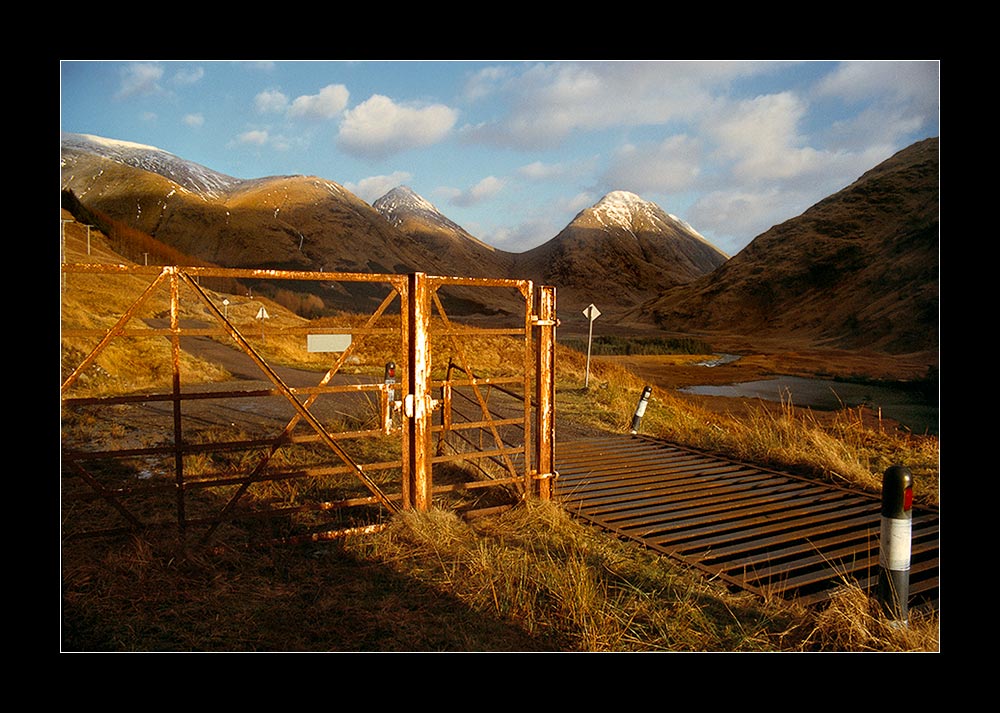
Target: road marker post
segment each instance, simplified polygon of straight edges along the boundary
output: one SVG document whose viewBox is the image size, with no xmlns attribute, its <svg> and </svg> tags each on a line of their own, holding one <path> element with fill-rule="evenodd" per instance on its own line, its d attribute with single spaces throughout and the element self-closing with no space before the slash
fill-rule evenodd
<svg viewBox="0 0 1000 713">
<path fill-rule="evenodd" d="M 648 404 L 652 390 L 651 386 L 646 385 L 642 393 L 634 414 L 631 424 L 631 435 L 637 434 L 640 425 Z"/>
<path fill-rule="evenodd" d="M 909 579 L 912 538 L 912 514 L 913 480 L 910 470 L 902 466 L 892 466 L 883 473 L 880 544 L 879 551 L 880 570 L 878 584 L 878 597 L 884 614 L 905 627 L 908 617 Z"/>
</svg>

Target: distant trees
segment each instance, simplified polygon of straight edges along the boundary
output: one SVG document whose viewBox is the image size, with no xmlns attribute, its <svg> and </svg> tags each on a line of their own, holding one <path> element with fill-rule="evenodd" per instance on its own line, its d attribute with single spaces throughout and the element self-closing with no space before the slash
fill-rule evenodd
<svg viewBox="0 0 1000 713">
<path fill-rule="evenodd" d="M 325 315 L 325 305 L 323 301 L 318 295 L 307 293 L 300 293 L 285 289 L 279 289 L 273 294 L 272 299 L 287 309 L 307 319 L 313 319 Z"/>
<path fill-rule="evenodd" d="M 594 338 L 591 347 L 592 354 L 609 356 L 618 355 L 694 354 L 710 354 L 714 351 L 709 343 L 689 337 L 627 337 L 602 335 Z M 559 340 L 566 346 L 584 353 L 588 350 L 586 340 L 577 338 Z"/>
</svg>

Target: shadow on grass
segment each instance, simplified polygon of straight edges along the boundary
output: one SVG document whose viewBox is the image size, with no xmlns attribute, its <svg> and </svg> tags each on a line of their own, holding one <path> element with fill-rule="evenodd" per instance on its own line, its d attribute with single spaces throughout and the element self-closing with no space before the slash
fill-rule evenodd
<svg viewBox="0 0 1000 713">
<path fill-rule="evenodd" d="M 143 539 L 136 538 L 100 548 L 95 543 L 64 548 L 61 651 L 68 652 L 423 652 L 553 651 L 551 644 L 508 623 L 473 610 L 454 597 L 403 576 L 384 565 L 356 557 L 336 543 L 274 547 L 253 552 L 222 550 L 179 558 Z"/>
</svg>

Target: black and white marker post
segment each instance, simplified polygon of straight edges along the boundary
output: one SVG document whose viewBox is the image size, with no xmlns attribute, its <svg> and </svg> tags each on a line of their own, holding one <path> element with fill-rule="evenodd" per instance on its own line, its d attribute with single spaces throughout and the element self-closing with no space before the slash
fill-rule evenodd
<svg viewBox="0 0 1000 713">
<path fill-rule="evenodd" d="M 903 466 L 893 466 L 884 471 L 882 491 L 880 553 L 880 569 L 878 585 L 878 595 L 884 614 L 905 626 L 908 618 L 909 580 L 912 531 L 912 504 L 913 482 L 911 472 Z"/>
<path fill-rule="evenodd" d="M 642 419 L 645 413 L 647 405 L 651 395 L 651 386 L 647 385 L 644 389 L 636 408 L 631 425 L 631 434 L 633 435 L 637 434 Z"/>
</svg>

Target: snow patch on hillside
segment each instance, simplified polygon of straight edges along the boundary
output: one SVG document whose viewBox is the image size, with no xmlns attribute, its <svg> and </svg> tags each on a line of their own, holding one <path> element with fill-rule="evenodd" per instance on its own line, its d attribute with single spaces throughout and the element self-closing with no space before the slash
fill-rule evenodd
<svg viewBox="0 0 1000 713">
<path fill-rule="evenodd" d="M 64 151 L 77 151 L 95 154 L 114 161 L 158 174 L 172 181 L 185 190 L 214 198 L 224 194 L 243 183 L 242 181 L 181 158 L 153 146 L 85 134 L 62 134 L 62 144 Z"/>
</svg>

